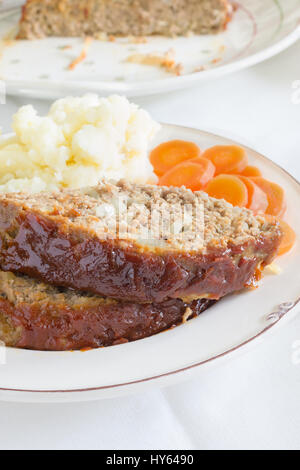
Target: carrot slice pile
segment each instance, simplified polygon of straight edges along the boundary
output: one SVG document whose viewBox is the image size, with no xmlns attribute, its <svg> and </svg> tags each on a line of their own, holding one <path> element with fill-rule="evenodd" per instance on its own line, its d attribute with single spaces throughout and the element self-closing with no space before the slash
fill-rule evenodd
<svg viewBox="0 0 300 470">
<path fill-rule="evenodd" d="M 268 207 L 268 199 L 266 193 L 249 178 L 239 175 L 239 177 L 247 187 L 248 195 L 248 201 L 247 208 L 251 210 L 255 213 L 265 213 Z"/>
<path fill-rule="evenodd" d="M 159 181 L 159 185 L 170 186 L 176 186 L 180 187 L 183 186 L 194 191 L 202 190 L 213 177 L 215 172 L 215 168 L 213 164 L 209 160 L 199 157 L 195 160 L 187 161 L 176 166 L 170 170 L 161 177 Z"/>
<path fill-rule="evenodd" d="M 244 149 L 240 147 L 236 146 L 215 146 L 205 150 L 201 157 L 211 160 L 216 168 L 216 175 L 221 174 L 239 174 L 244 171 L 248 164 L 248 158 L 246 153 Z"/>
<path fill-rule="evenodd" d="M 265 216 L 265 217 L 268 221 L 273 222 L 278 222 L 282 231 L 283 235 L 283 237 L 279 248 L 278 255 L 279 256 L 281 256 L 285 254 L 290 251 L 293 247 L 296 241 L 296 235 L 294 231 L 285 221 L 274 216 L 266 215 Z"/>
<path fill-rule="evenodd" d="M 262 174 L 258 167 L 253 166 L 249 165 L 240 173 L 242 176 L 251 177 L 257 177 L 262 176 Z"/>
<path fill-rule="evenodd" d="M 153 167 L 155 172 L 159 177 L 163 175 L 175 166 L 187 160 L 193 159 L 198 157 L 201 155 L 201 151 L 199 147 L 194 143 L 181 140 L 173 140 L 161 144 L 154 149 L 150 154 L 150 161 Z"/>
<path fill-rule="evenodd" d="M 217 176 L 209 182 L 206 188 L 206 191 L 209 195 L 218 199 L 224 199 L 228 202 L 235 206 L 246 207 L 248 203 L 248 193 L 246 185 L 243 182 L 238 176 L 232 175 L 223 174 Z"/>
<path fill-rule="evenodd" d="M 266 220 L 279 224 L 283 234 L 282 240 L 278 253 L 279 257 L 291 250 L 296 240 L 296 235 L 294 231 L 286 222 L 281 219 L 286 209 L 285 191 L 277 184 L 263 178 L 260 169 L 255 166 L 248 164 L 248 159 L 244 149 L 237 146 L 215 146 L 206 150 L 202 154 L 200 149 L 195 143 L 178 140 L 173 140 L 160 145 L 151 152 L 150 159 L 156 173 L 159 177 L 159 185 L 185 187 L 193 191 L 204 190 L 211 196 L 218 199 L 223 199 L 235 206 L 246 207 L 254 212 L 264 214 Z"/>
<path fill-rule="evenodd" d="M 272 215 L 280 217 L 285 213 L 286 207 L 285 194 L 283 189 L 277 184 L 267 180 L 261 177 L 252 177 L 251 180 L 265 192 L 267 196 L 268 200 L 268 206 L 266 210 L 266 214 Z"/>
</svg>

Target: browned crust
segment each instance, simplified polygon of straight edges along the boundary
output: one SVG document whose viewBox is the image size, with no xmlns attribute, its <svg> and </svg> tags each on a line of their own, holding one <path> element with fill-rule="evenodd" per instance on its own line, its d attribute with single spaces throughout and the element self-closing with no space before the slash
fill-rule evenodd
<svg viewBox="0 0 300 470">
<path fill-rule="evenodd" d="M 13 303 L 6 299 L 0 297 L 0 340 L 4 341 L 7 346 L 36 350 L 58 351 L 69 350 L 77 350 L 87 348 L 96 348 L 134 341 L 147 337 L 176 326 L 187 320 L 195 317 L 212 305 L 215 301 L 203 300 L 198 300 L 188 304 L 176 299 L 166 301 L 160 304 L 153 304 L 141 305 L 133 303 L 115 302 L 96 302 L 95 299 L 87 300 L 86 304 L 81 306 L 72 306 L 63 300 L 56 302 L 49 296 L 48 301 L 38 302 L 39 301 Z M 35 286 L 38 290 L 38 282 Z"/>
<path fill-rule="evenodd" d="M 136 302 L 161 302 L 168 298 L 178 298 L 187 299 L 203 297 L 218 298 L 238 290 L 251 283 L 258 266 L 270 263 L 275 256 L 281 239 L 281 231 L 274 225 L 269 232 L 263 232 L 255 239 L 251 238 L 243 243 L 208 250 L 207 254 L 167 252 L 158 253 L 152 252 L 142 252 L 132 243 L 128 243 L 124 246 L 120 240 L 103 240 L 61 227 L 56 220 L 33 211 L 2 201 L 0 205 L 0 266 L 2 270 L 22 273 L 54 285 L 67 287 L 117 299 Z"/>
<path fill-rule="evenodd" d="M 31 39 L 49 36 L 96 36 L 100 33 L 106 33 L 112 35 L 129 36 L 127 35 L 142 36 L 156 34 L 161 34 L 169 36 L 186 34 L 190 32 L 200 33 L 217 33 L 225 28 L 232 14 L 232 10 L 229 0 L 174 0 L 171 4 L 163 3 L 159 0 L 116 0 L 112 2 L 108 0 L 28 0 L 24 7 L 20 25 L 19 38 L 26 39 Z"/>
</svg>

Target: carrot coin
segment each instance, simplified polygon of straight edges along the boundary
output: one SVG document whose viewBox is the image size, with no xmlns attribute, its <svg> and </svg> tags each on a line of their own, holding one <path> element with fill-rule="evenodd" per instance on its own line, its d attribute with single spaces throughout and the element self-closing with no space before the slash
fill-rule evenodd
<svg viewBox="0 0 300 470">
<path fill-rule="evenodd" d="M 218 199 L 224 199 L 228 202 L 235 206 L 246 207 L 248 203 L 248 193 L 246 185 L 243 182 L 238 176 L 232 175 L 222 174 L 217 176 L 209 182 L 205 190 L 209 195 Z"/>
<path fill-rule="evenodd" d="M 154 149 L 150 154 L 150 161 L 153 167 L 155 172 L 159 177 L 163 175 L 172 168 L 177 165 L 187 160 L 193 159 L 201 155 L 201 150 L 195 143 L 181 140 L 173 140 L 161 144 Z"/>
<path fill-rule="evenodd" d="M 244 149 L 240 147 L 236 146 L 215 146 L 205 150 L 201 157 L 211 160 L 216 168 L 216 175 L 221 174 L 239 174 L 247 167 L 248 163 L 248 158 L 246 153 Z"/>
<path fill-rule="evenodd" d="M 268 200 L 268 206 L 266 210 L 266 214 L 277 216 L 281 217 L 284 213 L 286 209 L 285 193 L 283 189 L 277 184 L 267 180 L 261 177 L 252 177 L 251 180 L 265 192 L 267 196 Z"/>
<path fill-rule="evenodd" d="M 268 221 L 275 222 L 277 221 L 279 224 L 283 234 L 283 237 L 279 248 L 278 255 L 279 256 L 283 255 L 290 251 L 293 247 L 296 241 L 296 235 L 294 231 L 287 222 L 284 221 L 274 216 L 268 216 L 267 214 L 266 218 Z"/>
<path fill-rule="evenodd" d="M 246 168 L 240 173 L 242 176 L 253 177 L 257 177 L 262 176 L 262 175 L 261 171 L 257 167 L 249 165 L 250 166 L 246 166 Z"/>
<path fill-rule="evenodd" d="M 209 181 L 215 176 L 215 167 L 211 161 L 207 159 L 200 156 L 185 163 L 195 163 L 201 167 L 203 172 L 202 175 L 201 182 L 203 186 L 206 186 Z"/>
<path fill-rule="evenodd" d="M 287 253 L 288 252 L 292 249 L 296 241 L 296 235 L 294 231 L 285 221 L 281 220 L 279 220 L 280 225 L 283 232 L 283 238 L 281 243 L 279 249 L 278 255 L 280 256 Z"/>
<path fill-rule="evenodd" d="M 239 177 L 243 182 L 246 186 L 248 191 L 248 201 L 247 208 L 251 210 L 255 213 L 265 213 L 268 207 L 268 199 L 266 193 L 249 178 L 239 175 Z"/>
<path fill-rule="evenodd" d="M 202 190 L 213 177 L 215 172 L 215 169 L 213 165 L 210 161 L 206 159 L 201 159 L 200 157 L 195 161 L 188 161 L 180 164 L 176 166 L 170 170 L 161 177 L 159 181 L 159 185 L 170 186 L 177 186 L 179 187 L 184 186 L 189 189 L 193 191 Z"/>
</svg>

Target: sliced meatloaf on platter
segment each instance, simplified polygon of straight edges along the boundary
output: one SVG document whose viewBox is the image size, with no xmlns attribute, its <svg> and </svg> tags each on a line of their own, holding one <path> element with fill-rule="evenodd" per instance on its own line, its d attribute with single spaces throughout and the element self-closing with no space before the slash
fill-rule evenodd
<svg viewBox="0 0 300 470">
<path fill-rule="evenodd" d="M 86 36 L 97 37 L 101 34 L 105 33 L 109 35 L 124 36 L 137 36 L 158 35 L 173 36 L 191 33 L 201 34 L 214 33 L 224 30 L 231 16 L 232 10 L 231 3 L 227 0 L 80 0 L 28 0 L 23 8 L 23 12 L 20 24 L 19 39 L 32 39 L 56 36 L 71 37 Z"/>
</svg>

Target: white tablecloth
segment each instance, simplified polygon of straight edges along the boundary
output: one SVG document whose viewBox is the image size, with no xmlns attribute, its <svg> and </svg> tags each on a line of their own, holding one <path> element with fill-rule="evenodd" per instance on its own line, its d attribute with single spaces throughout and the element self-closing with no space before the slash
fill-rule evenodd
<svg viewBox="0 0 300 470">
<path fill-rule="evenodd" d="M 154 388 L 143 394 L 116 399 L 80 404 L 37 405 L 29 404 L 0 403 L 0 449 L 216 449 L 300 449 L 300 366 L 293 365 L 291 358 L 293 341 L 300 340 L 300 314 L 295 319 L 241 357 L 230 360 L 222 367 L 212 368 L 189 382 L 163 389 Z M 192 89 L 166 95 L 137 100 L 158 120 L 215 131 L 233 137 L 248 144 L 270 157 L 300 179 L 300 109 L 293 85 L 300 77 L 300 42 L 287 51 L 263 64 L 250 69 Z M 9 129 L 12 113 L 26 101 L 8 97 L 7 104 L 0 106 L 0 120 L 5 130 Z M 41 112 L 46 111 L 49 103 L 35 101 L 35 105 Z"/>
</svg>

